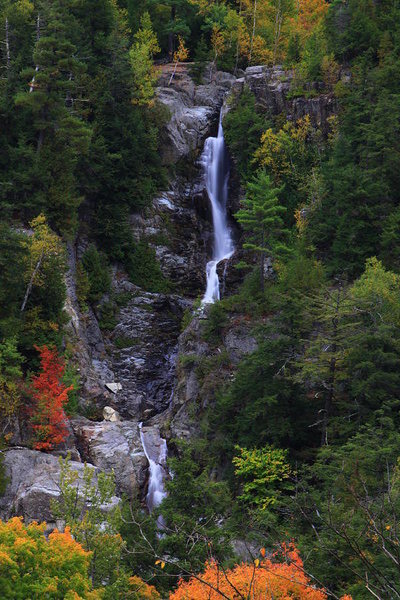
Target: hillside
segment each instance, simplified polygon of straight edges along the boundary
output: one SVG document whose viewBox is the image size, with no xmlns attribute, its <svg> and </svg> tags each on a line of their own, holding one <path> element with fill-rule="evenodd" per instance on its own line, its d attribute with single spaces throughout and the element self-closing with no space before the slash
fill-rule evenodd
<svg viewBox="0 0 400 600">
<path fill-rule="evenodd" d="M 206 3 L 201 0 L 0 0 L 1 43 L 0 114 L 0 441 L 0 547 L 4 569 L 0 574 L 0 598 L 209 599 L 387 599 L 400 597 L 399 573 L 400 231 L 400 71 L 399 6 L 388 2 L 304 0 L 224 0 Z"/>
</svg>

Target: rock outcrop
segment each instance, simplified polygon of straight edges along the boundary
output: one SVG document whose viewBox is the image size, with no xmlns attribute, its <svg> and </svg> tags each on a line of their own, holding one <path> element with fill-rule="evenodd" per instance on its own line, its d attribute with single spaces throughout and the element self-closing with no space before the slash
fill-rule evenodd
<svg viewBox="0 0 400 600">
<path fill-rule="evenodd" d="M 234 315 L 228 316 L 228 320 L 219 339 L 212 343 L 205 341 L 204 330 L 209 308 L 205 306 L 203 310 L 197 312 L 189 325 L 179 338 L 179 359 L 177 373 L 177 383 L 168 414 L 169 428 L 168 435 L 172 438 L 176 438 L 188 440 L 199 435 L 201 424 L 201 417 L 207 407 L 213 404 L 217 388 L 222 388 L 231 381 L 239 363 L 244 356 L 253 352 L 257 347 L 257 343 L 247 319 Z"/>
<path fill-rule="evenodd" d="M 292 71 L 287 71 L 280 67 L 253 66 L 246 69 L 243 77 L 236 80 L 233 87 L 233 94 L 240 94 L 244 86 L 248 86 L 255 96 L 258 103 L 267 111 L 274 115 L 284 113 L 287 119 L 295 121 L 308 114 L 313 125 L 320 127 L 325 134 L 328 126 L 328 118 L 337 112 L 337 101 L 332 92 L 326 92 L 322 84 L 317 82 L 308 85 L 304 94 L 294 95 L 294 87 L 296 83 Z"/>
<path fill-rule="evenodd" d="M 114 472 L 117 493 L 121 495 L 125 494 L 130 498 L 134 498 L 140 495 L 140 491 L 144 488 L 147 476 L 148 462 L 145 456 L 140 439 L 140 434 L 137 422 L 123 422 L 111 421 L 93 422 L 80 416 L 70 422 L 75 433 L 82 458 L 89 463 L 94 465 L 103 471 Z"/>
<path fill-rule="evenodd" d="M 157 91 L 157 99 L 169 110 L 170 118 L 166 125 L 162 156 L 165 165 L 173 165 L 181 159 L 190 157 L 191 154 L 196 152 L 210 133 L 220 110 L 224 96 L 231 87 L 236 78 L 228 73 L 210 71 L 204 76 L 205 83 L 196 86 L 185 68 L 178 70 L 170 84 L 171 69 L 168 65 L 160 79 Z"/>
<path fill-rule="evenodd" d="M 59 482 L 60 478 L 60 468 L 59 459 L 55 456 L 20 447 L 10 449 L 3 452 L 5 470 L 8 480 L 8 484 L 4 495 L 0 497 L 0 516 L 4 520 L 16 515 L 21 516 L 28 522 L 33 520 L 46 521 L 50 529 L 55 526 L 55 520 L 51 508 L 51 501 L 58 498 L 60 494 Z M 73 485 L 77 487 L 79 496 L 82 497 L 84 465 L 80 462 L 70 461 L 71 470 L 78 472 L 78 478 Z M 112 502 L 113 507 L 121 500 L 117 497 L 113 497 Z M 99 470 L 95 468 L 94 485 Z"/>
</svg>

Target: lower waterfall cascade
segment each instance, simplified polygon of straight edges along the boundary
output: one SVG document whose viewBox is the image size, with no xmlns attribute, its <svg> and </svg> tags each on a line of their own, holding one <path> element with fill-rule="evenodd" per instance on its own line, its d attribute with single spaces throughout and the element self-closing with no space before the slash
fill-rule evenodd
<svg viewBox="0 0 400 600">
<path fill-rule="evenodd" d="M 165 439 L 160 436 L 155 444 L 153 439 L 148 441 L 146 433 L 143 429 L 143 423 L 139 423 L 140 437 L 144 452 L 149 464 L 149 474 L 148 489 L 146 497 L 146 504 L 150 513 L 161 504 L 166 495 L 164 481 L 166 473 L 167 444 Z M 158 519 L 159 528 L 162 529 L 163 523 L 161 515 Z"/>
<path fill-rule="evenodd" d="M 204 169 L 206 180 L 206 186 L 211 205 L 214 235 L 213 256 L 206 266 L 207 287 L 202 302 L 204 304 L 211 304 L 220 299 L 220 283 L 217 269 L 220 262 L 229 259 L 234 252 L 234 245 L 230 229 L 227 220 L 227 207 L 229 175 L 229 162 L 224 137 L 222 121 L 222 109 L 221 111 L 217 137 L 210 137 L 206 140 L 201 160 Z"/>
</svg>

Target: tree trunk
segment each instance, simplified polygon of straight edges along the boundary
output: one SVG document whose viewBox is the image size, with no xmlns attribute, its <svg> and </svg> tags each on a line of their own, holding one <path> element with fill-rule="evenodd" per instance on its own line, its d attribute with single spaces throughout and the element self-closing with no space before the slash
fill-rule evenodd
<svg viewBox="0 0 400 600">
<path fill-rule="evenodd" d="M 253 21 L 252 33 L 250 46 L 249 57 L 249 62 L 251 62 L 252 55 L 253 45 L 255 34 L 256 24 L 257 4 L 257 0 L 254 0 L 254 4 Z"/>
<path fill-rule="evenodd" d="M 239 30 L 238 28 L 237 37 L 236 51 L 235 66 L 234 72 L 235 76 L 237 74 L 239 58 Z M 239 11 L 239 16 L 241 16 L 242 12 L 242 0 L 240 0 Z"/>
<path fill-rule="evenodd" d="M 172 73 L 168 83 L 168 86 L 170 86 L 172 82 L 175 75 L 177 69 L 178 61 L 176 61 L 175 64 L 174 68 L 173 73 Z"/>
<path fill-rule="evenodd" d="M 260 287 L 262 292 L 264 292 L 265 288 L 264 275 L 265 257 L 265 253 L 263 252 L 261 252 L 260 259 Z"/>
<path fill-rule="evenodd" d="M 37 19 L 36 38 L 36 44 L 40 39 L 40 14 L 38 13 Z M 34 89 L 35 77 L 36 79 L 35 75 L 34 75 L 30 83 L 30 87 L 29 92 L 32 93 Z M 36 74 L 39 70 L 39 65 L 36 65 L 35 70 Z"/>
<path fill-rule="evenodd" d="M 174 32 L 170 32 L 168 38 L 168 53 L 170 62 L 174 61 L 173 60 L 174 50 L 175 35 Z M 171 20 L 172 24 L 174 24 L 176 17 L 176 7 L 173 5 L 171 8 Z"/>
<path fill-rule="evenodd" d="M 332 335 L 333 340 L 332 347 L 332 356 L 329 367 L 328 392 L 325 401 L 325 405 L 322 423 L 321 442 L 321 446 L 328 445 L 328 428 L 329 420 L 332 410 L 335 394 L 335 387 L 336 369 L 337 361 L 336 354 L 338 345 L 339 310 L 341 299 L 341 292 L 339 291 L 336 302 L 335 312 L 332 321 L 333 330 Z"/>
<path fill-rule="evenodd" d="M 332 358 L 330 364 L 330 376 L 329 381 L 328 392 L 326 396 L 323 416 L 322 423 L 321 442 L 321 446 L 328 445 L 328 428 L 329 418 L 331 413 L 334 400 L 334 388 L 335 384 L 336 364 L 336 358 Z M 336 349 L 336 345 L 334 345 L 333 350 L 335 353 Z"/>
<path fill-rule="evenodd" d="M 27 287 L 23 301 L 20 310 L 21 314 L 24 311 L 32 289 L 35 278 L 40 268 L 44 255 L 44 250 L 42 250 L 41 254 L 38 260 Z"/>
<path fill-rule="evenodd" d="M 7 70 L 9 70 L 11 66 L 11 56 L 10 52 L 9 35 L 9 24 L 7 16 L 5 19 L 5 40 L 6 54 L 6 58 Z"/>
</svg>

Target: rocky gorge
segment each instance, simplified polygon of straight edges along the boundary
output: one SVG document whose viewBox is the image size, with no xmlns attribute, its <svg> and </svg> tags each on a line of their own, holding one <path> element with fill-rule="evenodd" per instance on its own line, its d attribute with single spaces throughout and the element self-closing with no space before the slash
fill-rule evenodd
<svg viewBox="0 0 400 600">
<path fill-rule="evenodd" d="M 202 85 L 196 85 L 186 69 L 177 72 L 170 86 L 170 73 L 165 69 L 160 79 L 156 97 L 170 115 L 163 132 L 162 160 L 172 174 L 169 187 L 154 198 L 151 209 L 144 214 L 131 214 L 131 227 L 136 241 L 145 240 L 155 252 L 162 274 L 171 285 L 168 291 L 161 293 L 147 292 L 132 283 L 117 264 L 113 268 L 111 293 L 94 310 L 91 306 L 83 313 L 78 301 L 76 287 L 76 265 L 88 243 L 83 234 L 69 245 L 68 297 L 65 309 L 69 318 L 65 341 L 79 368 L 81 387 L 79 402 L 82 416 L 70 419 L 70 436 L 60 454 L 71 453 L 71 467 L 78 472 L 77 487 L 81 480 L 84 461 L 96 469 L 114 472 L 118 497 L 145 499 L 149 480 L 149 454 L 144 447 L 139 424 L 143 424 L 152 445 L 157 447 L 164 438 L 174 452 L 173 439 L 190 439 L 199 431 L 203 410 L 213 402 L 216 372 L 220 380 L 231 381 L 241 357 L 255 350 L 257 343 L 251 324 L 239 314 L 232 313 L 217 344 L 204 341 L 202 330 L 207 317 L 207 306 L 200 310 L 198 299 L 203 295 L 206 283 L 205 267 L 211 253 L 212 239 L 211 213 L 200 158 L 205 139 L 215 133 L 222 105 L 229 111 L 229 97 L 238 96 L 248 85 L 264 110 L 294 120 L 308 114 L 313 124 L 325 129 L 328 118 L 338 110 L 333 93 L 316 93 L 310 97 L 293 97 L 289 94 L 293 86 L 291 75 L 279 67 L 250 67 L 239 77 L 207 69 Z M 0 500 L 1 517 L 8 518 L 14 514 L 53 523 L 49 501 L 59 493 L 58 482 L 61 471 L 57 456 L 16 446 L 3 453 L 8 484 L 5 494 Z M 232 294 L 240 277 L 234 267 L 240 253 L 240 232 L 232 217 L 239 204 L 240 192 L 231 190 L 227 209 L 228 217 L 239 251 L 225 262 L 222 275 L 224 295 Z M 112 305 L 115 325 L 106 331 L 99 326 L 106 302 Z"/>
</svg>

